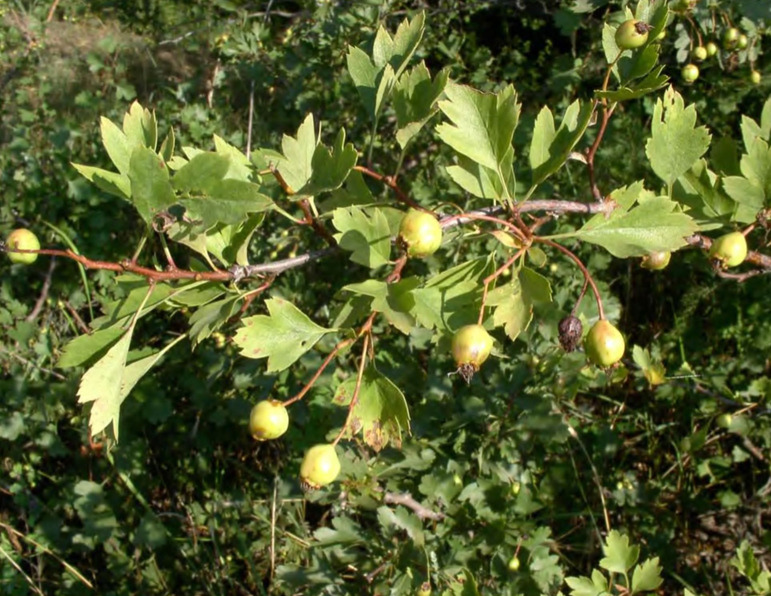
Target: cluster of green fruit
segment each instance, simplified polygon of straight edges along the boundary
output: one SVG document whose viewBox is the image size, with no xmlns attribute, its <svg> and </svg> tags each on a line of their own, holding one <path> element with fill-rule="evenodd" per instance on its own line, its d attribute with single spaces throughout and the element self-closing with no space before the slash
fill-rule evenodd
<svg viewBox="0 0 771 596">
<path fill-rule="evenodd" d="M 727 52 L 746 49 L 749 43 L 748 37 L 732 26 L 724 31 L 722 38 L 722 47 Z M 701 62 L 716 55 L 719 49 L 715 42 L 711 41 L 704 45 L 698 45 L 692 50 L 691 55 L 694 61 Z M 698 66 L 692 62 L 683 66 L 681 73 L 686 83 L 691 84 L 697 80 L 700 74 Z M 761 81 L 761 73 L 757 70 L 753 68 L 750 72 L 750 81 L 757 86 Z"/>
<path fill-rule="evenodd" d="M 409 257 L 420 258 L 432 255 L 441 246 L 443 234 L 441 225 L 434 215 L 426 211 L 410 210 L 401 221 L 397 242 Z M 494 340 L 482 324 L 469 324 L 455 331 L 451 341 L 451 352 L 459 374 L 469 381 L 491 354 Z M 625 351 L 625 343 L 622 333 L 602 316 L 590 329 L 583 341 L 588 360 L 600 367 L 611 367 L 621 360 Z M 340 473 L 341 465 L 333 443 L 323 443 L 311 447 L 304 456 L 300 470 L 301 482 L 306 489 L 317 489 L 334 481 Z M 277 439 L 288 430 L 289 418 L 286 405 L 278 400 L 263 400 L 252 408 L 249 423 L 250 434 L 259 441 Z M 748 255 L 747 240 L 742 232 L 732 232 L 714 240 L 710 249 L 710 258 L 721 268 L 733 267 L 742 263 Z M 37 260 L 38 252 L 16 252 L 41 250 L 39 241 L 34 233 L 26 229 L 16 229 L 10 233 L 6 240 L 9 258 L 13 263 L 30 264 Z M 572 315 L 559 322 L 560 342 L 567 351 L 575 350 L 582 337 L 582 323 Z M 649 254 L 641 263 L 645 267 L 654 270 L 665 269 L 671 258 L 669 251 Z"/>
<path fill-rule="evenodd" d="M 442 241 L 442 227 L 436 218 L 427 212 L 411 210 L 402 218 L 397 242 L 405 251 L 408 256 L 418 258 L 430 256 L 438 249 Z M 300 478 L 302 486 L 307 490 L 314 490 L 332 483 L 341 472 L 341 465 L 333 443 L 322 443 L 311 447 L 304 456 L 300 469 Z M 249 422 L 250 434 L 258 441 L 277 439 L 287 431 L 289 424 L 289 416 L 285 404 L 277 400 L 264 400 L 257 403 L 251 410 Z M 489 354 L 492 344 L 491 337 L 485 353 L 479 352 L 474 359 L 480 364 Z"/>
<path fill-rule="evenodd" d="M 748 246 L 744 233 L 736 231 L 724 235 L 714 240 L 711 245 L 709 252 L 710 259 L 721 269 L 736 267 L 744 262 L 748 254 Z M 651 270 L 661 270 L 667 267 L 671 258 L 671 252 L 664 251 L 651 253 L 642 258 L 641 267 Z"/>
<path fill-rule="evenodd" d="M 334 481 L 340 473 L 341 465 L 334 444 L 324 443 L 311 447 L 306 453 L 300 466 L 300 477 L 303 487 L 310 490 L 317 489 Z M 253 437 L 259 441 L 272 440 L 280 437 L 288 430 L 289 420 L 287 408 L 283 403 L 277 400 L 264 400 L 259 402 L 252 408 L 249 421 L 249 430 Z"/>
<path fill-rule="evenodd" d="M 628 19 L 617 28 L 615 35 L 616 45 L 622 50 L 632 50 L 640 48 L 648 42 L 650 26 L 642 21 L 635 19 Z M 749 44 L 749 38 L 733 26 L 724 31 L 722 38 L 722 48 L 728 52 L 746 49 Z M 701 62 L 716 55 L 719 49 L 715 42 L 711 41 L 704 45 L 699 45 L 693 49 L 691 56 L 695 62 Z M 686 84 L 692 84 L 697 80 L 700 74 L 699 66 L 692 62 L 683 66 L 681 74 Z M 750 73 L 750 81 L 757 86 L 761 81 L 761 73 L 753 68 Z M 663 30 L 658 39 L 660 41 L 664 35 Z"/>
</svg>

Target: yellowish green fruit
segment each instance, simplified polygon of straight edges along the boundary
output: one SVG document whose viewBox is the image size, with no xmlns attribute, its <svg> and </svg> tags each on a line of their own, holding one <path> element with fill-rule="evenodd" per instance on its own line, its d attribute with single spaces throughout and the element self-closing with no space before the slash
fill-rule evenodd
<svg viewBox="0 0 771 596">
<path fill-rule="evenodd" d="M 755 85 L 756 85 L 760 84 L 761 80 L 762 77 L 760 72 L 756 70 L 752 70 L 750 74 L 750 81 Z"/>
<path fill-rule="evenodd" d="M 698 79 L 699 75 L 699 68 L 694 64 L 686 64 L 682 69 L 682 76 L 686 83 L 690 84 L 694 82 Z"/>
<path fill-rule="evenodd" d="M 668 266 L 671 258 L 671 252 L 667 251 L 652 252 L 642 258 L 641 267 L 651 270 L 662 270 Z"/>
<path fill-rule="evenodd" d="M 301 464 L 300 473 L 300 477 L 303 487 L 306 489 L 314 490 L 332 483 L 340 473 L 341 465 L 335 450 L 335 446 L 331 444 L 320 444 L 312 447 L 307 451 Z"/>
<path fill-rule="evenodd" d="M 471 365 L 476 371 L 487 358 L 488 358 L 491 352 L 493 344 L 493 339 L 482 325 L 472 324 L 460 328 L 454 335 L 452 339 L 451 350 L 454 360 L 458 366 L 467 365 Z"/>
<path fill-rule="evenodd" d="M 722 268 L 728 268 L 737 266 L 744 262 L 748 253 L 748 248 L 745 236 L 740 232 L 736 231 L 725 235 L 713 241 L 712 245 L 709 252 L 711 259 L 716 260 Z"/>
<path fill-rule="evenodd" d="M 647 42 L 650 28 L 646 23 L 635 19 L 629 19 L 620 25 L 616 31 L 615 36 L 616 45 L 623 50 L 639 48 Z"/>
<path fill-rule="evenodd" d="M 283 403 L 277 400 L 265 400 L 257 403 L 251 410 L 249 424 L 250 432 L 255 439 L 260 441 L 276 439 L 285 433 L 288 429 L 289 419 L 287 410 Z"/>
<path fill-rule="evenodd" d="M 515 572 L 519 570 L 521 564 L 519 558 L 516 556 L 514 556 L 509 560 L 508 565 L 508 569 Z"/>
<path fill-rule="evenodd" d="M 32 250 L 40 250 L 40 244 L 36 235 L 30 230 L 24 228 L 20 228 L 12 231 L 8 236 L 6 240 L 6 244 L 9 249 Z M 23 264 L 30 264 L 36 261 L 38 253 L 25 253 L 9 251 L 7 254 L 12 263 Z"/>
<path fill-rule="evenodd" d="M 708 42 L 705 47 L 707 52 L 707 56 L 712 57 L 716 55 L 718 51 L 718 45 L 713 42 Z"/>
<path fill-rule="evenodd" d="M 417 596 L 430 596 L 432 592 L 430 583 L 428 582 L 423 582 L 420 588 L 417 593 Z"/>
<path fill-rule="evenodd" d="M 625 351 L 625 341 L 622 334 L 615 326 L 605 319 L 600 319 L 590 329 L 584 342 L 584 346 L 589 360 L 595 364 L 602 367 L 609 367 L 621 360 Z"/>
<path fill-rule="evenodd" d="M 442 240 L 442 226 L 434 216 L 426 212 L 413 209 L 405 214 L 401 222 L 399 232 L 399 241 L 406 249 L 408 256 L 420 258 L 431 255 L 440 247 Z"/>
<path fill-rule="evenodd" d="M 697 61 L 704 61 L 707 57 L 707 49 L 703 46 L 698 46 L 692 50 L 692 57 Z"/>
<path fill-rule="evenodd" d="M 738 49 L 745 49 L 748 45 L 748 39 L 746 35 L 742 34 L 740 34 L 737 40 L 736 44 Z"/>
<path fill-rule="evenodd" d="M 731 27 L 724 32 L 722 39 L 724 49 L 728 50 L 732 49 L 737 45 L 740 35 L 738 29 Z"/>
<path fill-rule="evenodd" d="M 730 413 L 723 413 L 716 419 L 716 423 L 718 427 L 725 429 L 730 428 L 733 418 Z"/>
</svg>

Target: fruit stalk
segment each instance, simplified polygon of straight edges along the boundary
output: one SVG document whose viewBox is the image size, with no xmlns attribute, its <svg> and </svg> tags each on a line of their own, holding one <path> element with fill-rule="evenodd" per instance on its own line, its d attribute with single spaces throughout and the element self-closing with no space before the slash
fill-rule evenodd
<svg viewBox="0 0 771 596">
<path fill-rule="evenodd" d="M 518 259 L 525 253 L 527 249 L 523 247 L 518 251 L 493 273 L 485 278 L 483 282 L 484 287 L 483 292 L 478 320 L 478 324 L 481 325 L 483 321 L 486 301 L 488 294 L 489 284 L 502 274 L 505 271 Z"/>
<path fill-rule="evenodd" d="M 356 404 L 357 405 L 367 359 L 367 355 L 370 339 L 370 333 L 368 332 L 364 335 L 364 339 L 356 383 L 349 407 L 348 413 L 345 422 L 338 435 L 331 444 L 336 446 L 350 426 Z"/>
<path fill-rule="evenodd" d="M 601 320 L 605 319 L 604 310 L 600 294 L 595 282 L 588 270 L 578 256 L 568 249 L 560 244 L 546 238 L 535 238 L 534 241 L 540 242 L 557 249 L 573 260 L 582 272 L 586 281 L 590 286 L 597 302 L 599 317 Z"/>
</svg>

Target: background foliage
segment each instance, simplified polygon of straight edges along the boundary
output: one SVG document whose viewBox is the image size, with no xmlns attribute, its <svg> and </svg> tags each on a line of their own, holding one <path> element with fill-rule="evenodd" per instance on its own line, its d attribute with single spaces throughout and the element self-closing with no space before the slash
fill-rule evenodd
<svg viewBox="0 0 771 596">
<path fill-rule="evenodd" d="M 345 421 L 345 410 L 332 402 L 336 387 L 356 366 L 355 354 L 346 354 L 326 370 L 306 399 L 292 406 L 290 431 L 280 441 L 256 444 L 245 425 L 252 403 L 270 396 L 287 399 L 308 380 L 336 340 L 327 337 L 288 370 L 266 374 L 264 361 L 241 358 L 231 340 L 236 322 L 191 347 L 176 345 L 153 373 L 143 378 L 121 408 L 120 444 L 93 442 L 76 392 L 83 369 L 56 368 L 64 345 L 126 292 L 109 271 L 87 272 L 87 285 L 74 262 L 42 258 L 28 269 L 4 263 L 0 292 L 0 591 L 5 594 L 412 594 L 427 580 L 439 594 L 590 594 L 563 579 L 616 570 L 614 555 L 636 563 L 623 538 L 606 532 L 606 523 L 640 547 L 640 562 L 659 556 L 666 594 L 768 594 L 769 449 L 771 445 L 768 275 L 741 283 L 716 277 L 700 250 L 679 251 L 666 271 L 654 274 L 589 245 L 574 246 L 600 283 L 607 313 L 628 336 L 627 376 L 619 383 L 586 366 L 583 354 L 563 354 L 557 344 L 556 323 L 570 308 L 584 281 L 565 259 L 553 255 L 541 270 L 552 280 L 553 303 L 535 305 L 535 323 L 467 385 L 446 376 L 453 367 L 446 346 L 376 323 L 378 369 L 402 389 L 410 406 L 412 434 L 376 454 L 360 441 L 343 442 L 343 475 L 333 488 L 306 496 L 295 478 L 303 451 Z M 513 83 L 523 107 L 514 145 L 528 143 L 541 105 L 561 113 L 575 98 L 590 99 L 603 77 L 602 23 L 620 23 L 622 2 L 309 1 L 281 2 L 78 1 L 55 3 L 17 0 L 0 8 L 0 224 L 5 232 L 20 225 L 36 230 L 45 246 L 72 247 L 94 259 L 120 261 L 131 254 L 145 230 L 137 212 L 79 176 L 72 163 L 111 168 L 99 134 L 100 115 L 120 123 L 133 99 L 155 110 L 161 132 L 173 127 L 178 144 L 212 149 L 214 133 L 235 146 L 277 147 L 311 113 L 329 145 L 342 124 L 359 149 L 368 147 L 371 126 L 345 64 L 349 45 L 367 48 L 381 22 L 392 32 L 403 18 L 426 11 L 426 31 L 415 56 L 434 74 L 446 67 L 453 78 L 491 92 Z M 759 121 L 771 78 L 763 54 L 769 9 L 747 2 L 696 2 L 692 13 L 675 12 L 662 47 L 665 72 L 716 138 L 739 138 L 742 113 Z M 614 115 L 596 158 L 600 185 L 609 189 L 641 179 L 657 187 L 644 152 L 656 95 L 624 103 Z M 468 204 L 468 196 L 446 175 L 453 153 L 432 134 L 422 133 L 403 160 L 402 181 L 414 201 L 431 208 Z M 341 284 L 361 282 L 362 270 L 333 258 L 284 272 L 271 295 L 291 299 L 319 321 L 334 315 Z M 696 85 L 684 86 L 678 74 L 696 30 L 709 37 L 712 7 L 722 11 L 752 37 L 752 50 L 705 63 Z M 285 258 L 320 246 L 312 231 L 267 219 L 249 249 L 252 264 Z M 137 325 L 134 343 L 155 346 L 187 327 L 187 313 L 155 311 Z M 543 198 L 591 199 L 584 166 L 571 162 L 539 190 Z M 392 111 L 386 111 L 372 143 L 372 168 L 391 173 L 398 163 Z M 436 273 L 463 258 L 492 251 L 497 240 L 470 236 L 447 250 L 447 260 L 413 265 Z M 384 496 L 410 493 L 421 508 L 386 502 Z M 759 87 L 749 83 L 749 62 L 764 74 Z M 371 184 L 375 197 L 389 198 L 389 189 Z M 588 299 L 581 315 L 597 316 Z M 147 248 L 162 262 L 161 244 Z"/>
</svg>

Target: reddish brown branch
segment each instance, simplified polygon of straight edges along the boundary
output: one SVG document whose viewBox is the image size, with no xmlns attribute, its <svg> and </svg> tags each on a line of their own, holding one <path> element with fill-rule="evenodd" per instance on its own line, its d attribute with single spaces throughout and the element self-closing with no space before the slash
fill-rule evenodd
<svg viewBox="0 0 771 596">
<path fill-rule="evenodd" d="M 590 187 L 593 198 L 597 201 L 601 201 L 603 196 L 596 182 L 594 163 L 594 159 L 597 151 L 606 131 L 608 123 L 615 108 L 615 104 L 609 108 L 603 104 L 601 122 L 599 130 L 594 142 L 590 148 L 586 153 L 586 160 L 590 183 Z M 596 110 L 597 104 L 594 105 Z"/>
<path fill-rule="evenodd" d="M 288 406 L 304 397 L 306 393 L 310 390 L 328 365 L 341 350 L 355 342 L 356 338 L 349 338 L 338 343 L 327 356 L 311 378 L 301 390 L 293 397 L 283 402 L 283 406 Z"/>
<path fill-rule="evenodd" d="M 527 248 L 523 247 L 511 257 L 500 267 L 494 272 L 483 280 L 484 287 L 483 292 L 478 320 L 478 324 L 481 325 L 484 319 L 484 312 L 488 294 L 489 284 L 502 274 L 506 270 L 519 258 L 526 252 Z"/>
<path fill-rule="evenodd" d="M 42 309 L 48 296 L 50 289 L 54 270 L 56 266 L 56 259 L 52 258 L 50 262 L 48 271 L 39 297 L 32 310 L 25 319 L 26 322 L 31 322 L 36 318 Z"/>
<path fill-rule="evenodd" d="M 536 238 L 535 241 L 548 245 L 560 251 L 574 261 L 582 272 L 586 280 L 592 289 L 597 303 L 599 316 L 600 319 L 605 319 L 603 305 L 599 291 L 591 275 L 586 267 L 577 255 L 565 247 L 555 242 L 545 238 Z"/>
<path fill-rule="evenodd" d="M 392 177 L 380 174 L 364 166 L 354 166 L 353 169 L 383 183 L 394 191 L 400 201 L 413 208 L 423 211 L 429 211 L 421 206 L 404 193 Z"/>
<path fill-rule="evenodd" d="M 134 273 L 155 282 L 189 279 L 215 281 L 226 281 L 233 278 L 233 274 L 228 271 L 217 270 L 210 272 L 202 272 L 176 269 L 172 271 L 160 271 L 141 266 L 126 260 L 117 263 L 90 259 L 85 256 L 76 254 L 70 250 L 48 249 L 41 249 L 37 251 L 28 251 L 40 254 L 69 258 L 81 264 L 88 269 L 95 269 Z"/>
<path fill-rule="evenodd" d="M 311 211 L 309 202 L 306 198 L 297 203 L 303 212 L 305 219 L 305 223 L 313 228 L 316 233 L 320 236 L 331 246 L 336 246 L 337 243 L 332 235 L 323 224 L 321 224 Z"/>
</svg>

